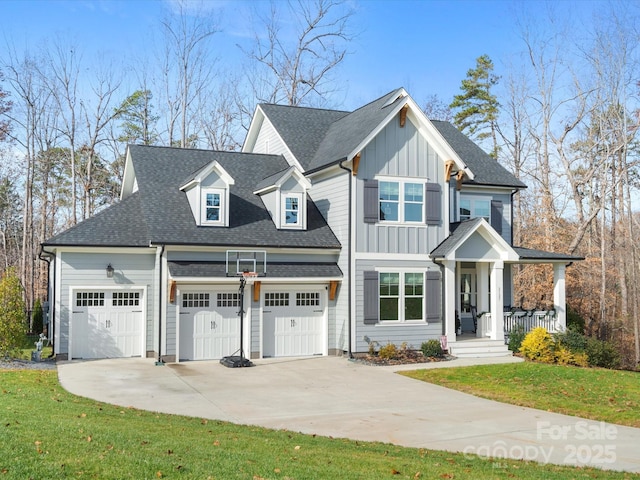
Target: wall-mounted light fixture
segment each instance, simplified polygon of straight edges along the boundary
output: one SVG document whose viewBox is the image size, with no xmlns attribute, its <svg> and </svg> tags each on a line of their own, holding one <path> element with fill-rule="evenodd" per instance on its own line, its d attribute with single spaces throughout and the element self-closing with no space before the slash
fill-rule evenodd
<svg viewBox="0 0 640 480">
<path fill-rule="evenodd" d="M 106 272 L 107 278 L 112 278 L 114 274 L 114 269 L 110 263 L 109 263 L 107 267 L 106 268 Z"/>
</svg>

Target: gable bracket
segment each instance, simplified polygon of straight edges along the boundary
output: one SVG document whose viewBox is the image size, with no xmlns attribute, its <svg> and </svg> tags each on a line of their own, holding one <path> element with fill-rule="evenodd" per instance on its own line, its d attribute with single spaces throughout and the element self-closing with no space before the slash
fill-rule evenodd
<svg viewBox="0 0 640 480">
<path fill-rule="evenodd" d="M 400 126 L 401 128 L 405 126 L 406 122 L 407 112 L 409 108 L 408 104 L 405 104 L 401 109 L 399 114 Z"/>
<path fill-rule="evenodd" d="M 360 161 L 361 159 L 361 154 L 359 151 L 354 157 L 352 163 L 352 175 L 355 176 L 357 175 Z"/>
</svg>

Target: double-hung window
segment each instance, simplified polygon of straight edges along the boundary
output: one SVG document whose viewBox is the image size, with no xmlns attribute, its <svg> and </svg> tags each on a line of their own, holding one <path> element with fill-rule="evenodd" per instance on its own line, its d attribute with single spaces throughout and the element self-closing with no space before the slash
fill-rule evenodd
<svg viewBox="0 0 640 480">
<path fill-rule="evenodd" d="M 424 321 L 424 274 L 420 272 L 380 272 L 379 277 L 379 309 L 380 321 L 396 321 L 400 322 L 413 321 Z"/>
<path fill-rule="evenodd" d="M 203 199 L 202 212 L 202 224 L 220 224 L 224 223 L 225 217 L 225 192 L 221 189 L 203 189 L 202 195 Z"/>
<path fill-rule="evenodd" d="M 403 222 L 420 223 L 424 222 L 424 183 L 420 183 L 405 181 L 379 181 L 379 193 L 380 221 L 393 222 Z"/>
</svg>

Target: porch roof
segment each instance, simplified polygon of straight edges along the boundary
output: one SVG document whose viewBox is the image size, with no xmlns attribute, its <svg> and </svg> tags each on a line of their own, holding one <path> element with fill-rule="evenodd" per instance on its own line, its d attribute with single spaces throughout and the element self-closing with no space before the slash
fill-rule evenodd
<svg viewBox="0 0 640 480">
<path fill-rule="evenodd" d="M 520 257 L 520 261 L 524 262 L 529 261 L 533 263 L 539 263 L 540 261 L 549 262 L 568 262 L 584 260 L 584 257 L 546 251 L 521 247 L 512 247 Z"/>
<path fill-rule="evenodd" d="M 312 263 L 268 262 L 266 268 L 267 272 L 266 277 L 271 278 L 343 278 L 343 273 L 337 264 L 332 262 L 320 263 Z M 225 262 L 221 261 L 169 261 L 167 263 L 171 277 L 176 278 L 184 277 L 201 278 L 226 278 Z"/>
</svg>

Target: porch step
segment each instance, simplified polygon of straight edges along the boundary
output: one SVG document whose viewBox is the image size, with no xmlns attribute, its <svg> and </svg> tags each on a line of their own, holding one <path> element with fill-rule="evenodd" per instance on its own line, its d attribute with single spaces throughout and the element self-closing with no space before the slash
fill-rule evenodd
<svg viewBox="0 0 640 480">
<path fill-rule="evenodd" d="M 483 358 L 492 357 L 511 356 L 512 352 L 508 350 L 508 346 L 503 341 L 477 338 L 449 343 L 448 348 L 451 355 L 462 358 Z"/>
</svg>

